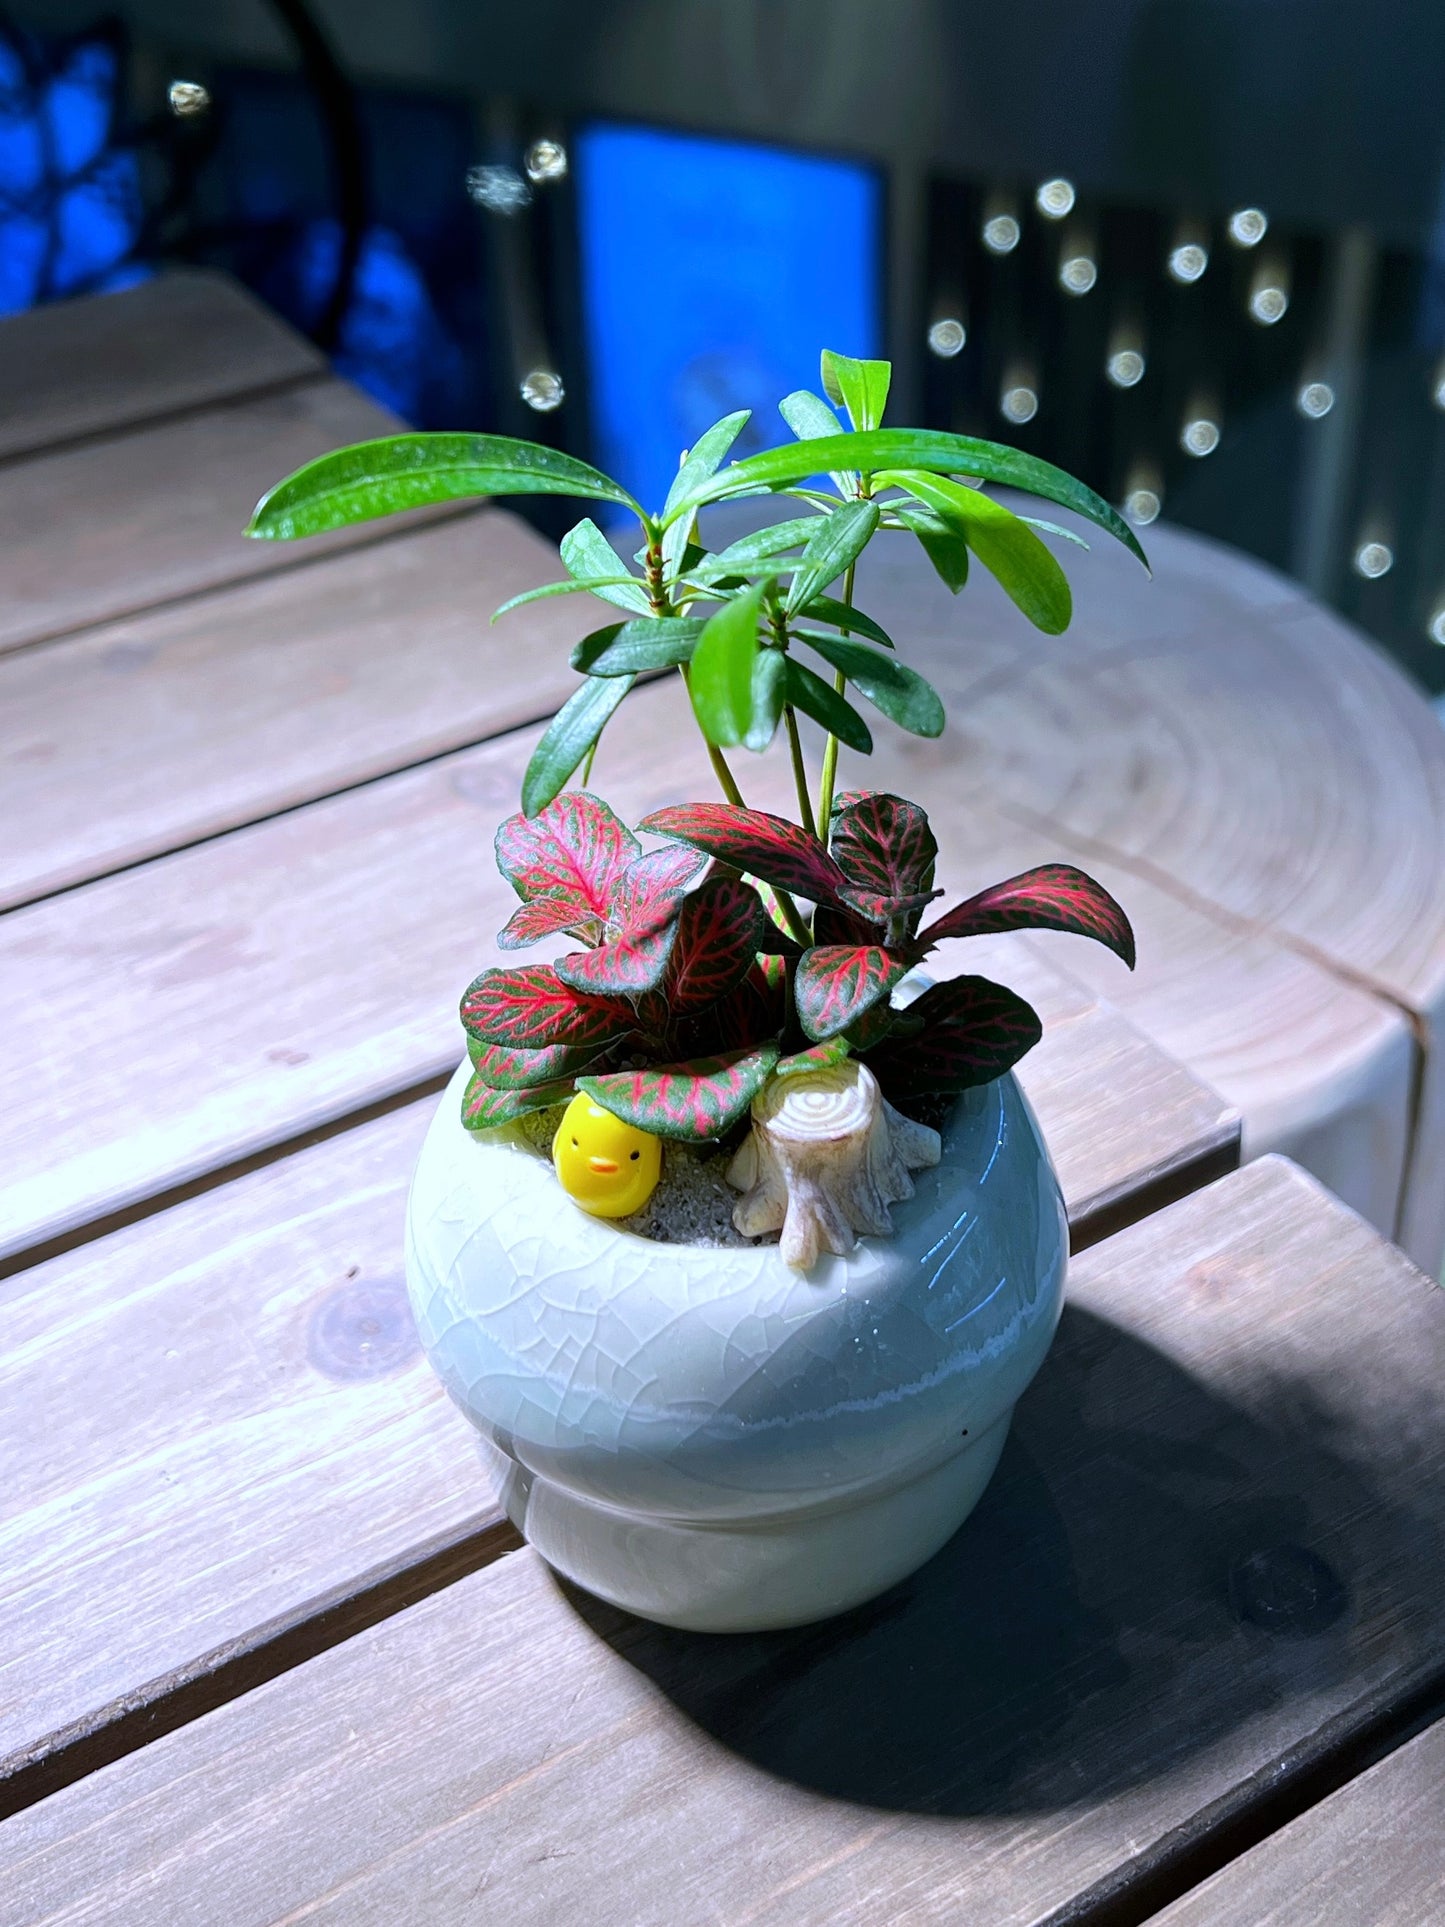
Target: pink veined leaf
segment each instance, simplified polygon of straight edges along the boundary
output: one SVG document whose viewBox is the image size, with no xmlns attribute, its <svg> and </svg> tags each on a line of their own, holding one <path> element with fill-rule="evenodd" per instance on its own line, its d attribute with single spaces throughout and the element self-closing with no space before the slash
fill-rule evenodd
<svg viewBox="0 0 1445 1927">
<path fill-rule="evenodd" d="M 830 852 L 854 889 L 880 899 L 912 898 L 931 889 L 938 848 L 925 812 L 917 805 L 890 793 L 864 791 L 844 793 L 835 804 L 830 835 Z"/>
<path fill-rule="evenodd" d="M 721 804 L 694 804 L 659 810 L 643 820 L 638 827 L 674 838 L 764 882 L 819 902 L 835 901 L 846 880 L 818 837 L 771 813 Z"/>
<path fill-rule="evenodd" d="M 880 933 L 872 921 L 854 909 L 841 905 L 819 905 L 815 912 L 813 924 L 814 942 L 820 946 L 842 945 L 863 946 L 876 942 Z"/>
<path fill-rule="evenodd" d="M 769 920 L 756 890 L 740 877 L 724 875 L 711 878 L 684 900 L 664 985 L 664 994 L 672 1011 L 685 1015 L 715 1003 L 731 992 L 748 973 L 765 938 Z"/>
<path fill-rule="evenodd" d="M 837 1036 L 825 1042 L 817 1044 L 804 1051 L 780 1058 L 775 1068 L 775 1076 L 785 1077 L 830 1067 L 845 1060 L 851 1053 L 851 1047 L 843 1037 Z"/>
<path fill-rule="evenodd" d="M 871 924 L 885 926 L 900 918 L 907 919 L 910 926 L 916 927 L 917 918 L 928 904 L 944 894 L 942 888 L 903 896 L 886 896 L 850 886 L 841 893 L 846 904 L 860 913 Z"/>
<path fill-rule="evenodd" d="M 634 1025 L 634 1014 L 625 1000 L 579 991 L 563 982 L 550 964 L 513 968 L 492 968 L 473 981 L 461 1002 L 461 1019 L 469 1034 L 484 1044 L 500 1044 L 515 1049 L 535 1049 L 560 1043 L 572 1046 L 601 1045 L 621 1039 Z"/>
<path fill-rule="evenodd" d="M 637 995 L 659 985 L 672 949 L 685 891 L 707 859 L 689 849 L 673 847 L 636 858 L 618 878 L 613 894 L 608 942 L 558 960 L 556 968 L 562 980 L 578 989 L 613 995 Z"/>
<path fill-rule="evenodd" d="M 575 930 L 587 937 L 601 937 L 603 925 L 600 917 L 580 908 L 576 897 L 538 897 L 519 906 L 496 937 L 499 947 L 505 950 L 521 949 L 565 930 Z"/>
<path fill-rule="evenodd" d="M 1054 929 L 1090 937 L 1104 944 L 1133 969 L 1136 955 L 1134 935 L 1126 914 L 1109 892 L 1085 873 L 1071 865 L 1047 863 L 983 891 L 944 914 L 919 934 L 916 951 L 920 956 L 939 941 L 1022 928 Z"/>
<path fill-rule="evenodd" d="M 563 1043 L 535 1049 L 516 1049 L 494 1044 L 483 1044 L 469 1037 L 469 1052 L 474 1070 L 483 1083 L 497 1090 L 526 1090 L 563 1078 L 570 1078 L 589 1066 L 596 1067 L 605 1047 L 593 1046 L 579 1048 Z"/>
<path fill-rule="evenodd" d="M 589 917 L 605 923 L 614 885 L 628 864 L 639 854 L 640 844 L 606 804 L 586 791 L 564 791 L 531 819 L 520 813 L 505 820 L 498 830 L 495 845 L 498 868 L 525 902 L 543 898 L 564 902 L 570 913 L 556 929 L 584 923 Z M 514 933 L 515 945 L 536 939 Z"/>
<path fill-rule="evenodd" d="M 779 1051 L 770 1043 L 758 1049 L 736 1051 L 677 1064 L 579 1079 L 577 1085 L 613 1114 L 657 1136 L 693 1141 L 719 1138 L 744 1115 L 775 1064 Z"/>
<path fill-rule="evenodd" d="M 908 1017 L 919 1025 L 909 1037 L 892 1037 L 867 1055 L 866 1060 L 888 1095 L 957 1092 L 992 1081 L 1006 1072 L 1039 1040 L 1043 1029 L 1033 1008 L 1009 989 L 980 977 L 964 977 L 933 986 L 909 1008 Z"/>
<path fill-rule="evenodd" d="M 803 1030 L 810 1039 L 821 1042 L 846 1029 L 888 993 L 910 968 L 910 959 L 902 953 L 874 944 L 859 946 L 819 946 L 807 952 L 798 965 L 794 980 L 794 1000 Z"/>
<path fill-rule="evenodd" d="M 573 1093 L 573 1082 L 569 1079 L 529 1089 L 496 1089 L 486 1084 L 478 1075 L 474 1074 L 464 1094 L 461 1114 L 464 1125 L 471 1130 L 483 1130 L 496 1128 L 532 1111 L 567 1102 Z"/>
</svg>

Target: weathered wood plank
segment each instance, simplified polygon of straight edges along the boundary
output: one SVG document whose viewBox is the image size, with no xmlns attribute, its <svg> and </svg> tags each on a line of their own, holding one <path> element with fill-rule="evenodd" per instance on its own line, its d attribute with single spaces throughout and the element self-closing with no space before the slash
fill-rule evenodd
<svg viewBox="0 0 1445 1927">
<path fill-rule="evenodd" d="M 117 1729 L 316 1620 L 334 1603 L 500 1527 L 469 1433 L 420 1359 L 403 1293 L 400 1233 L 410 1169 L 433 1098 L 296 1154 L 10 1279 L 0 1293 L 0 1686 L 0 1807 L 94 1764 L 95 1747 L 120 1744 Z M 1217 1102 L 1071 984 L 1007 939 L 991 942 L 987 961 L 1035 999 L 1051 1028 L 1028 1070 L 1034 1100 L 1050 1132 L 1075 1227 L 1099 1226 L 1101 1206 L 1133 1208 L 1121 1147 L 1140 1159 L 1141 1209 L 1163 1179 L 1197 1185 L 1237 1151 L 1237 1124 Z"/>
<path fill-rule="evenodd" d="M 1445 1918 L 1445 1856 L 1439 1819 L 1445 1798 L 1445 1724 L 1436 1724 L 1242 1857 L 1156 1917 L 1160 1927 L 1416 1927 Z"/>
<path fill-rule="evenodd" d="M 566 657 L 588 618 L 552 600 L 520 610 L 494 629 L 487 620 L 492 607 L 560 567 L 541 538 L 507 510 L 480 509 L 334 559 L 309 562 L 277 578 L 253 582 L 0 661 L 0 820 L 17 827 L 0 840 L 0 907 L 29 899 L 548 715 L 576 686 Z M 306 552 L 282 548 L 280 556 L 297 563 Z M 599 625 L 605 607 L 588 599 Z M 275 564 L 277 547 L 260 545 Z"/>
<path fill-rule="evenodd" d="M 56 302 L 0 322 L 0 459 L 318 373 L 326 366 L 320 353 L 231 279 L 209 271 L 175 269 L 129 290 L 101 297 Z"/>
<path fill-rule="evenodd" d="M 1435 1287 L 1300 1173 L 1271 1158 L 1123 1233 L 1076 1260 L 1064 1324 L 983 1505 L 944 1554 L 882 1602 L 833 1625 L 770 1637 L 710 1639 L 655 1630 L 561 1589 L 522 1551 L 8 1821 L 0 1831 L 0 1919 L 392 1922 L 424 1908 L 429 1919 L 602 1919 L 685 1927 L 694 1922 L 909 1923 L 1087 1921 L 1147 1881 L 1153 1891 L 1210 1830 L 1232 1823 L 1257 1777 L 1277 1785 L 1307 1768 L 1323 1733 L 1368 1728 L 1403 1687 L 1441 1674 L 1445 1610 L 1435 1578 L 1445 1539 L 1445 1305 Z"/>
<path fill-rule="evenodd" d="M 0 1464 L 0 1806 L 34 1781 L 36 1766 L 178 1693 L 395 1574 L 496 1531 L 500 1517 L 466 1426 L 421 1356 L 405 1295 L 401 1245 L 406 1186 L 433 1099 L 329 1140 L 0 1286 Z"/>
<path fill-rule="evenodd" d="M 294 565 L 312 555 L 376 538 L 374 524 L 324 537 L 305 549 L 247 540 L 241 533 L 258 495 L 292 468 L 345 442 L 397 432 L 398 420 L 342 381 L 320 380 L 202 410 L 173 421 L 0 466 L 0 652 L 208 588 Z M 0 683 L 0 715 L 9 710 L 10 690 Z M 65 740 L 64 705 L 57 720 Z"/>
<path fill-rule="evenodd" d="M 0 921 L 0 1007 L 14 1100 L 0 1116 L 0 1254 L 18 1252 L 439 1075 L 459 1055 L 455 1011 L 459 990 L 496 954 L 492 939 L 513 901 L 490 860 L 494 824 L 512 808 L 533 735 L 523 734 L 378 782 L 22 910 Z M 633 820 L 694 787 L 699 759 L 676 680 L 635 694 L 608 738 L 598 764 L 597 785 Z M 1168 1125 L 1186 1165 L 1210 1142 L 1228 1105 L 1166 1070 L 1154 1094 L 1177 1088 L 1164 1118 L 1116 1104 L 1120 1138 L 1093 1142 L 1100 1193 L 1155 1164 Z M 1007 831 L 976 809 L 960 824 L 947 798 L 925 790 L 949 856 L 944 882 L 997 876 Z M 749 799 L 788 808 L 785 764 L 776 756 L 749 772 Z M 1347 999 L 1336 1014 L 1348 1047 L 1351 1015 Z M 1364 1021 L 1375 1023 L 1375 1006 L 1360 997 Z M 1057 938 L 1060 958 L 1082 939 Z M 967 967 L 963 949 L 943 969 Z"/>
</svg>

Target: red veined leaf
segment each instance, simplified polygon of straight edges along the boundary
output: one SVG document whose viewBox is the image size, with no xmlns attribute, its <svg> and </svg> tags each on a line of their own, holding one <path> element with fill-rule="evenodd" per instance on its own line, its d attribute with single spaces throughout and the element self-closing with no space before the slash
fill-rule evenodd
<svg viewBox="0 0 1445 1927">
<path fill-rule="evenodd" d="M 1047 863 L 983 891 L 949 911 L 918 935 L 919 955 L 944 938 L 965 937 L 1022 928 L 1053 929 L 1095 938 L 1119 956 L 1132 969 L 1135 963 L 1135 941 L 1126 913 L 1108 891 L 1085 873 L 1071 865 Z"/>
<path fill-rule="evenodd" d="M 820 946 L 807 951 L 798 965 L 794 980 L 794 999 L 803 1030 L 810 1039 L 822 1042 L 845 1029 L 888 993 L 910 968 L 910 959 L 903 953 L 874 944 L 859 946 Z"/>
<path fill-rule="evenodd" d="M 641 852 L 637 840 L 604 802 L 585 791 L 563 791 L 533 818 L 519 813 L 502 822 L 495 841 L 497 866 L 525 903 L 543 899 L 563 905 L 568 914 L 545 930 L 546 914 L 539 911 L 529 920 L 515 914 L 503 934 L 504 947 L 516 947 L 561 929 L 597 921 L 598 931 L 607 917 L 612 891 L 625 868 Z"/>
<path fill-rule="evenodd" d="M 940 889 L 901 896 L 886 896 L 850 886 L 840 893 L 845 902 L 873 924 L 886 926 L 902 918 L 910 935 L 916 927 L 917 920 L 928 904 L 945 893 Z"/>
<path fill-rule="evenodd" d="M 613 1114 L 657 1136 L 693 1141 L 718 1138 L 743 1116 L 774 1066 L 779 1051 L 770 1043 L 758 1049 L 737 1051 L 677 1064 L 579 1079 L 577 1085 Z"/>
<path fill-rule="evenodd" d="M 493 968 L 481 974 L 468 989 L 461 1002 L 461 1020 L 469 1033 L 482 1042 L 528 1050 L 561 1043 L 576 1047 L 607 1044 L 622 1038 L 633 1026 L 633 1012 L 624 1000 L 580 991 L 564 983 L 550 964 L 513 968 Z"/>
<path fill-rule="evenodd" d="M 610 942 L 561 958 L 555 966 L 560 979 L 574 988 L 609 995 L 634 995 L 654 988 L 660 983 L 672 949 L 684 893 L 707 859 L 689 849 L 672 847 L 637 858 L 622 874 L 614 890 Z"/>
<path fill-rule="evenodd" d="M 469 1053 L 474 1070 L 484 1083 L 496 1090 L 526 1090 L 563 1078 L 570 1078 L 589 1066 L 599 1068 L 600 1046 L 578 1047 L 562 1044 L 533 1049 L 514 1049 L 499 1045 L 483 1043 L 468 1037 Z"/>
<path fill-rule="evenodd" d="M 819 905 L 814 913 L 813 934 L 815 943 L 820 946 L 837 945 L 863 946 L 879 941 L 880 931 L 858 910 L 840 905 Z"/>
<path fill-rule="evenodd" d="M 835 803 L 829 837 L 830 852 L 853 887 L 881 898 L 906 898 L 931 889 L 938 848 L 925 812 L 919 806 L 890 793 L 862 791 L 844 793 Z"/>
<path fill-rule="evenodd" d="M 723 804 L 695 804 L 662 809 L 645 818 L 638 827 L 671 837 L 778 888 L 797 892 L 815 901 L 835 901 L 846 880 L 818 837 L 771 813 Z"/>
<path fill-rule="evenodd" d="M 850 1056 L 851 1046 L 841 1035 L 817 1044 L 806 1050 L 780 1059 L 775 1067 L 775 1073 L 779 1078 L 830 1067 Z"/>
<path fill-rule="evenodd" d="M 528 1089 L 496 1089 L 487 1084 L 475 1073 L 465 1091 L 462 1103 L 462 1121 L 468 1129 L 479 1131 L 496 1128 L 532 1111 L 567 1102 L 573 1094 L 573 1080 L 567 1079 Z"/>
<path fill-rule="evenodd" d="M 585 940 L 600 940 L 603 926 L 599 917 L 580 909 L 576 898 L 559 896 L 540 898 L 521 904 L 498 934 L 497 943 L 504 950 L 521 949 L 565 930 L 573 930 Z"/>
<path fill-rule="evenodd" d="M 933 986 L 908 1009 L 910 1037 L 892 1037 L 868 1054 L 866 1061 L 887 1093 L 955 1092 L 993 1081 L 1010 1069 L 1039 1039 L 1043 1030 L 1034 1009 L 1009 989 L 980 977 L 961 977 Z"/>
<path fill-rule="evenodd" d="M 664 985 L 664 994 L 671 1009 L 680 1015 L 697 1011 L 727 995 L 746 976 L 767 936 L 768 918 L 756 890 L 737 875 L 721 875 L 708 880 L 684 900 Z"/>
</svg>

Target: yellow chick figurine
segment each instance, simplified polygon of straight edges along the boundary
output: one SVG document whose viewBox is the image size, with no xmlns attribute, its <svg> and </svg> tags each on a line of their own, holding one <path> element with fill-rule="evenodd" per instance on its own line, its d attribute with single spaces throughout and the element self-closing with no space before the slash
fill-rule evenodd
<svg viewBox="0 0 1445 1927">
<path fill-rule="evenodd" d="M 624 1218 L 639 1210 L 650 1197 L 661 1175 L 661 1145 L 659 1139 L 623 1121 L 599 1105 L 583 1091 L 570 1101 L 553 1140 L 553 1161 L 562 1188 L 588 1213 L 605 1218 Z"/>
</svg>

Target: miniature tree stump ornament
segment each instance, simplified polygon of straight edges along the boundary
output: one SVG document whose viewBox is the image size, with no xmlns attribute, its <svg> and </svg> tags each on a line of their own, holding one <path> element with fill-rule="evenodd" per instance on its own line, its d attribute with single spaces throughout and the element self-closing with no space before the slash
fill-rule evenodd
<svg viewBox="0 0 1445 1927">
<path fill-rule="evenodd" d="M 745 1193 L 732 1213 L 738 1230 L 753 1236 L 779 1230 L 781 1255 L 791 1267 L 810 1269 L 822 1249 L 842 1256 L 853 1249 L 859 1233 L 886 1236 L 892 1231 L 888 1207 L 915 1194 L 909 1171 L 937 1165 L 941 1152 L 939 1133 L 897 1112 L 883 1097 L 875 1078 L 862 1062 L 847 1062 L 774 1080 L 753 1103 L 751 1127 L 728 1170 L 728 1182 Z"/>
</svg>

